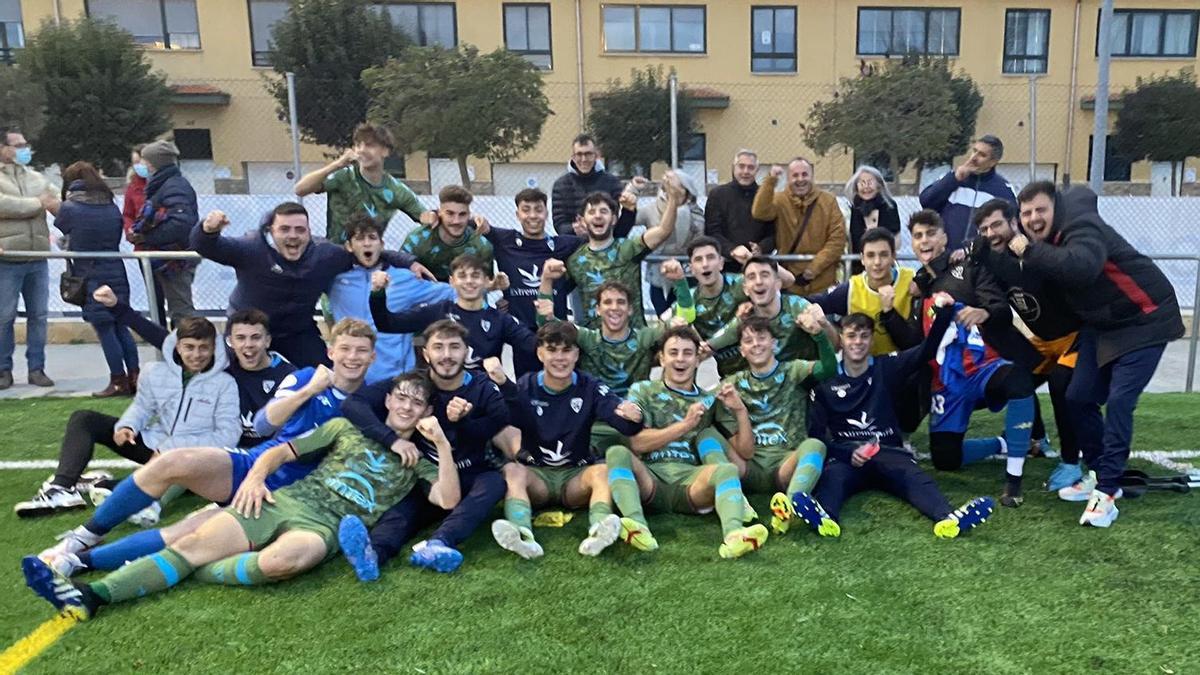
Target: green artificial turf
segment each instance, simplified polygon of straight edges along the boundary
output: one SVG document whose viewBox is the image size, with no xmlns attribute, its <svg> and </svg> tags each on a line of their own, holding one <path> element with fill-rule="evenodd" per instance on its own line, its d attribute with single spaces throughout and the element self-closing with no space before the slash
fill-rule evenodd
<svg viewBox="0 0 1200 675">
<path fill-rule="evenodd" d="M 1083 505 L 1065 503 L 1037 490 L 1055 461 L 1038 459 L 1027 465 L 1027 502 L 1021 509 L 1002 509 L 987 525 L 956 541 L 936 540 L 929 522 L 891 497 L 873 493 L 852 500 L 843 513 L 843 538 L 829 541 L 802 530 L 771 539 L 763 550 L 735 562 L 718 559 L 719 526 L 714 516 L 651 516 L 662 550 L 648 555 L 617 545 L 595 560 L 574 552 L 587 527 L 582 513 L 563 529 L 538 529 L 546 557 L 529 563 L 501 550 L 481 531 L 462 548 L 468 562 L 452 576 L 415 571 L 401 559 L 388 566 L 380 583 L 361 585 L 340 558 L 295 581 L 247 590 L 188 583 L 152 598 L 105 610 L 96 620 L 75 627 L 27 668 L 27 672 L 324 672 L 475 673 L 673 672 L 828 673 L 1184 673 L 1200 671 L 1200 505 L 1194 495 L 1155 494 L 1121 502 L 1122 516 L 1108 532 L 1077 525 Z M 23 585 L 18 559 L 51 544 L 54 535 L 82 522 L 87 510 L 34 521 L 17 521 L 10 504 L 29 497 L 49 471 L 0 471 L 5 507 L 0 515 L 0 639 L 8 646 L 54 614 Z M 116 414 L 125 401 L 42 400 L 0 403 L 1 460 L 53 458 L 68 413 L 86 404 Z M 1200 420 L 1198 395 L 1146 395 L 1138 411 L 1135 450 L 1195 449 Z M 961 472 L 935 474 L 953 503 L 999 491 L 1003 464 L 986 462 Z M 998 433 L 1002 417 L 978 414 L 974 433 Z M 198 501 L 188 498 L 168 507 L 174 516 Z M 751 501 L 764 514 L 769 496 L 757 495 Z"/>
</svg>

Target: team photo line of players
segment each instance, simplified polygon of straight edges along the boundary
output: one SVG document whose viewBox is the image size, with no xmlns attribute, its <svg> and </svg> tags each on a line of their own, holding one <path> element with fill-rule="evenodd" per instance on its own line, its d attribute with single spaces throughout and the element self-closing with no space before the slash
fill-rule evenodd
<svg viewBox="0 0 1200 675">
<path fill-rule="evenodd" d="M 148 370 L 131 407 L 119 420 L 78 413 L 69 421 L 57 475 L 17 514 L 35 516 L 83 506 L 82 490 L 98 504 L 94 515 L 52 547 L 22 562 L 29 587 L 57 608 L 89 619 L 103 606 L 168 588 L 189 576 L 214 583 L 245 585 L 288 579 L 341 552 L 360 579 L 370 580 L 425 527 L 437 528 L 410 550 L 412 565 L 447 573 L 463 564 L 458 545 L 504 505 L 490 532 L 501 547 L 529 560 L 544 554 L 533 533 L 535 507 L 588 508 L 589 530 L 578 551 L 594 557 L 618 540 L 644 552 L 658 548 L 645 512 L 715 513 L 721 525 L 720 558 L 741 558 L 799 521 L 824 536 L 839 536 L 843 502 L 864 489 L 888 491 L 931 519 L 935 536 L 952 539 L 984 522 L 995 510 L 992 498 L 977 497 L 954 509 L 903 440 L 928 412 L 933 466 L 942 471 L 998 454 L 1006 457 L 1000 505 L 1021 505 L 1023 464 L 1030 449 L 1048 446 L 1033 391 L 1048 381 L 1064 454 L 1048 485 L 1063 499 L 1088 502 L 1080 523 L 1106 528 L 1115 520 L 1136 403 L 1168 341 L 1183 335 L 1178 306 L 1166 277 L 1099 218 L 1093 193 L 1035 182 L 1021 191 L 1019 211 L 1005 200 L 987 201 L 971 214 L 980 238 L 952 250 L 940 214 L 921 210 L 908 223 L 920 270 L 896 267 L 894 235 L 872 228 L 861 237 L 863 272 L 823 293 L 793 294 L 815 276 L 804 268 L 795 275 L 752 250 L 734 275 L 717 239 L 695 238 L 686 247 L 692 282 L 674 260 L 657 268 L 675 296 L 662 321 L 646 322 L 640 294 L 643 259 L 672 235 L 686 190 L 668 175 L 660 197 L 663 207 L 640 236 L 616 236 L 638 219 L 636 199 L 591 192 L 578 210 L 583 237 L 546 233 L 547 195 L 528 189 L 515 197 L 520 230 L 494 228 L 469 213 L 470 194 L 461 188 L 443 190 L 441 205 L 396 253 L 382 251 L 383 224 L 364 208 L 344 219 L 345 245 L 313 241 L 303 206 L 283 203 L 248 238 L 223 237 L 228 218 L 215 211 L 193 229 L 193 248 L 237 272 L 226 354 L 206 319 L 185 319 L 170 334 L 150 337 L 169 357 Z M 156 524 L 161 506 L 183 489 L 215 503 L 170 526 L 104 544 L 105 535 L 127 518 Z M 96 442 L 145 465 L 120 482 L 83 472 Z M 1003 437 L 965 439 L 972 410 L 1006 410 Z M 699 363 L 712 356 L 723 381 L 711 392 L 695 382 Z M 322 295 L 335 322 L 326 345 L 310 313 Z M 139 316 L 100 288 L 95 296 L 139 333 Z M 770 494 L 769 531 L 745 499 L 746 493 Z M 413 333 L 421 333 L 424 371 L 414 371 Z M 504 344 L 512 349 L 516 380 L 499 363 Z M 580 294 L 573 322 L 567 320 L 565 300 L 574 289 Z M 489 288 L 505 292 L 506 308 L 487 303 Z M 109 573 L 91 584 L 71 578 L 89 570 Z M 282 344 L 299 370 L 268 348 Z M 536 293 L 514 293 L 513 280 Z"/>
</svg>

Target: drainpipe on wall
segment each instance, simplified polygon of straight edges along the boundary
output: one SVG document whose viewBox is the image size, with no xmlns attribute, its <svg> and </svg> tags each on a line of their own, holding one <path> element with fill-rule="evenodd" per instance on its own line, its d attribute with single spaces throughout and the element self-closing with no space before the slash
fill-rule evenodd
<svg viewBox="0 0 1200 675">
<path fill-rule="evenodd" d="M 1073 140 L 1075 121 L 1075 111 L 1078 104 L 1077 91 L 1078 64 L 1080 45 L 1080 32 L 1081 0 L 1076 0 L 1074 17 L 1073 38 L 1073 46 L 1068 103 L 1065 166 L 1063 177 L 1064 186 L 1069 186 L 1071 181 L 1071 175 L 1073 151 Z"/>
<path fill-rule="evenodd" d="M 582 131 L 585 126 L 585 96 L 584 73 L 584 61 L 582 39 L 583 34 L 582 27 L 582 17 L 581 0 L 575 0 L 576 38 L 577 76 L 578 100 L 578 116 L 579 130 Z"/>
<path fill-rule="evenodd" d="M 61 26 L 61 0 L 54 0 L 53 4 L 54 18 L 54 22 L 56 26 Z"/>
</svg>

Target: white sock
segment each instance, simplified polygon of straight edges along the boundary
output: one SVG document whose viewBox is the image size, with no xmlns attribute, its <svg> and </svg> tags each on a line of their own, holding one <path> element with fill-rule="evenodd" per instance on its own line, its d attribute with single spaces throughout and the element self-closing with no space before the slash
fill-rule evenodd
<svg viewBox="0 0 1200 675">
<path fill-rule="evenodd" d="M 1008 457 L 1006 461 L 1006 470 L 1009 475 L 1016 476 L 1023 476 L 1023 468 L 1025 461 L 1025 457 L 1013 458 L 1015 457 Z"/>
<path fill-rule="evenodd" d="M 1006 440 L 1003 436 L 998 436 L 997 439 L 999 440 L 1001 448 L 1000 453 L 1002 455 L 1008 455 L 1008 448 Z M 1018 472 L 1012 475 L 1020 475 Z"/>
</svg>

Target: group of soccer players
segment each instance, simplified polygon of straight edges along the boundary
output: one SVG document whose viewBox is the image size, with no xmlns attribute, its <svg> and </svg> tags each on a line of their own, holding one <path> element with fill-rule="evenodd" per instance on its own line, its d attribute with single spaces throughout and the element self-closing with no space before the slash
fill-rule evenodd
<svg viewBox="0 0 1200 675">
<path fill-rule="evenodd" d="M 676 304 L 649 322 L 641 309 L 642 263 L 671 234 L 682 190 L 668 180 L 663 218 L 641 236 L 618 236 L 636 205 L 593 192 L 579 210 L 587 237 L 546 233 L 547 197 L 533 188 L 515 195 L 517 229 L 497 228 L 461 209 L 420 217 L 423 226 L 409 237 L 418 263 L 451 284 L 453 299 L 396 307 L 388 272 L 376 249 L 354 244 L 365 231 L 379 238 L 384 225 L 347 222 L 348 246 L 371 281 L 362 316 L 337 320 L 330 332 L 326 362 L 309 364 L 287 377 L 253 423 L 267 440 L 247 450 L 189 448 L 162 452 L 117 485 L 89 519 L 43 553 L 23 559 L 27 585 L 57 608 L 90 619 L 104 606 L 164 590 L 191 576 L 210 583 L 248 585 L 287 580 L 342 552 L 361 580 L 371 580 L 426 527 L 434 531 L 410 548 L 411 565 L 449 573 L 464 563 L 459 545 L 485 524 L 501 548 L 529 560 L 545 555 L 533 532 L 539 520 L 562 522 L 562 510 L 587 509 L 588 527 L 577 551 L 594 557 L 618 541 L 641 551 L 654 551 L 653 513 L 716 514 L 722 528 L 717 551 L 722 559 L 748 555 L 799 522 L 823 536 L 840 536 L 844 502 L 863 490 L 883 490 L 907 502 L 931 520 L 935 537 L 954 538 L 985 522 L 995 509 L 989 496 L 952 507 L 905 440 L 928 412 L 932 463 L 941 471 L 999 454 L 1005 458 L 1001 505 L 1020 507 L 1025 457 L 1048 445 L 1033 389 L 1048 380 L 1064 457 L 1048 485 L 1064 499 L 1089 502 L 1080 523 L 1103 527 L 1112 524 L 1132 428 L 1132 408 L 1180 318 L 1169 283 L 1099 218 L 1092 197 L 1035 182 L 1021 192 L 1019 215 L 1006 201 L 987 202 L 973 214 L 981 238 L 964 249 L 951 251 L 938 213 L 921 210 L 908 221 L 919 270 L 897 267 L 894 236 L 882 229 L 868 230 L 862 240 L 863 272 L 810 299 L 786 292 L 795 279 L 770 257 L 754 256 L 729 274 L 718 241 L 701 236 L 687 246 L 687 269 L 677 261 L 661 263 L 662 276 L 675 282 Z M 104 535 L 163 496 L 174 485 L 215 503 L 168 527 L 104 544 Z M 418 334 L 421 368 L 367 378 L 379 339 L 386 334 Z M 971 413 L 980 407 L 1006 411 L 1002 438 L 965 439 Z M 721 383 L 709 390 L 696 382 L 699 367 L 714 358 Z M 769 495 L 770 516 L 764 525 L 745 495 Z M 89 584 L 71 578 L 94 569 L 108 574 Z M 500 360 L 506 343 L 513 353 L 511 371 Z M 456 193 L 442 196 L 457 206 L 471 198 Z M 573 315 L 565 300 L 578 291 Z"/>
</svg>

